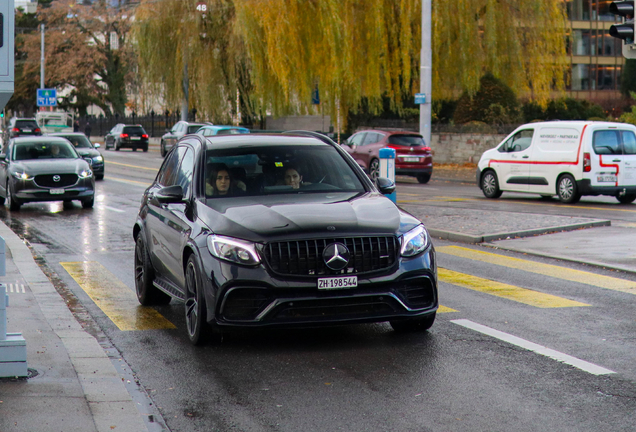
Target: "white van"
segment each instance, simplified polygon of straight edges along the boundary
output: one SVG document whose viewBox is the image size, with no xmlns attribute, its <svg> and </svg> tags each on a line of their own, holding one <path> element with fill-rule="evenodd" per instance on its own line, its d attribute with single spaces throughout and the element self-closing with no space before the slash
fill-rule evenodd
<svg viewBox="0 0 636 432">
<path fill-rule="evenodd" d="M 577 203 L 582 195 L 608 195 L 616 197 L 620 203 L 628 204 L 636 200 L 636 126 L 623 123 L 580 121 L 551 121 L 526 124 L 518 128 L 503 140 L 500 145 L 483 153 L 478 165 L 477 180 L 480 188 L 487 198 L 499 198 L 503 191 L 536 193 L 544 197 L 557 196 L 563 203 Z"/>
</svg>

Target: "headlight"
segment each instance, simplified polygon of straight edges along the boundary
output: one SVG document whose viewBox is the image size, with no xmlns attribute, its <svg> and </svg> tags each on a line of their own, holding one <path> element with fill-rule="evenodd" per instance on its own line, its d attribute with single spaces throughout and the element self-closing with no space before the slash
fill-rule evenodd
<svg viewBox="0 0 636 432">
<path fill-rule="evenodd" d="M 93 158 L 93 162 L 99 163 L 103 162 L 103 157 L 101 156 L 97 156 Z"/>
<path fill-rule="evenodd" d="M 218 258 L 235 263 L 246 265 L 256 265 L 260 263 L 260 259 L 256 251 L 254 244 L 228 237 L 219 236 L 212 234 L 207 237 L 207 244 L 211 254 Z"/>
<path fill-rule="evenodd" d="M 91 170 L 89 169 L 85 169 L 87 170 L 83 170 L 79 175 L 79 177 L 83 179 L 88 178 L 90 178 L 93 174 Z"/>
<path fill-rule="evenodd" d="M 423 225 L 420 225 L 404 234 L 402 241 L 401 254 L 404 257 L 412 257 L 424 251 L 430 245 L 430 240 L 427 232 Z"/>
<path fill-rule="evenodd" d="M 16 179 L 21 180 L 30 180 L 34 178 L 25 172 L 13 172 L 12 174 Z"/>
</svg>

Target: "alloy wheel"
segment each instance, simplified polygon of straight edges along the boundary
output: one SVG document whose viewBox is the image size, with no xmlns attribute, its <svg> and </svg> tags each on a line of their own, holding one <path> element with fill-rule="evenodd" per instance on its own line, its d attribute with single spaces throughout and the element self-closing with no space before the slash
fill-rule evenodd
<svg viewBox="0 0 636 432">
<path fill-rule="evenodd" d="M 379 160 L 375 159 L 371 162 L 369 169 L 369 174 L 370 178 L 374 181 L 379 177 L 380 171 L 380 165 Z"/>
</svg>

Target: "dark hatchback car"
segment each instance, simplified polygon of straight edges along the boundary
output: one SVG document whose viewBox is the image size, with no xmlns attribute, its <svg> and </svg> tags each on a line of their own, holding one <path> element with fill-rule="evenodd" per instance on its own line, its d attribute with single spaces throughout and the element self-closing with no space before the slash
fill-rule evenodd
<svg viewBox="0 0 636 432">
<path fill-rule="evenodd" d="M 426 145 L 421 135 L 404 131 L 392 132 L 373 130 L 357 132 L 344 142 L 345 149 L 351 154 L 361 167 L 367 171 L 373 180 L 377 177 L 380 169 L 379 154 L 380 149 L 386 147 L 395 149 L 396 153 L 395 171 L 396 175 L 402 175 L 416 177 L 419 183 L 425 184 L 430 180 L 433 169 L 433 158 L 431 148 Z"/>
<path fill-rule="evenodd" d="M 148 152 L 149 136 L 141 125 L 134 125 L 118 124 L 104 137 L 105 149 L 108 150 L 113 147 L 117 152 L 122 148 L 130 148 L 134 151 L 141 148 L 144 152 Z"/>
<path fill-rule="evenodd" d="M 88 139 L 84 133 L 56 133 L 48 134 L 48 136 L 55 136 L 64 138 L 70 141 L 79 155 L 87 161 L 91 167 L 96 180 L 102 180 L 104 177 L 105 169 L 103 156 L 101 154 L 97 149 L 101 146 L 98 144 L 94 144 Z"/>
<path fill-rule="evenodd" d="M 42 132 L 35 118 L 12 118 L 6 128 L 3 135 L 3 139 L 5 143 L 8 142 L 9 139 L 21 136 L 41 136 Z"/>
<path fill-rule="evenodd" d="M 434 248 L 422 222 L 400 209 L 384 195 L 396 189 L 394 183 L 384 177 L 377 180 L 377 187 L 341 147 L 329 140 L 303 136 L 245 134 L 204 138 L 197 135 L 185 137 L 166 158 L 153 184 L 145 191 L 133 233 L 136 244 L 134 261 L 136 292 L 141 305 L 166 304 L 173 298 L 184 301 L 187 332 L 192 343 L 199 344 L 210 336 L 218 337 L 227 329 L 239 327 L 297 327 L 389 321 L 395 330 L 427 329 L 432 326 L 438 306 L 436 259 Z"/>
<path fill-rule="evenodd" d="M 75 150 L 68 140 L 60 137 L 21 137 L 10 140 L 7 146 L 0 155 L 0 203 L 4 203 L 12 210 L 18 210 L 22 204 L 29 202 L 54 201 L 61 201 L 70 202 L 74 200 L 80 200 L 84 208 L 92 208 L 94 203 L 94 177 L 89 165 Z"/>
</svg>

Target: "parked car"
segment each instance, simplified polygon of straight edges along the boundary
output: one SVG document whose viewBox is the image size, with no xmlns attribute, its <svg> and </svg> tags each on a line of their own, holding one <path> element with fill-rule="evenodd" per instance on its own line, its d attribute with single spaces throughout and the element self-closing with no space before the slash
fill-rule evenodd
<svg viewBox="0 0 636 432">
<path fill-rule="evenodd" d="M 355 133 L 344 142 L 345 148 L 373 180 L 378 177 L 380 166 L 379 149 L 386 147 L 395 148 L 396 154 L 395 171 L 397 175 L 413 176 L 417 178 L 418 182 L 424 184 L 430 180 L 433 170 L 431 149 L 424 141 L 422 136 L 416 133 L 400 131 L 392 132 L 373 130 L 366 130 Z"/>
<path fill-rule="evenodd" d="M 507 137 L 497 147 L 484 152 L 478 164 L 477 181 L 485 196 L 489 198 L 499 198 L 504 191 L 537 193 L 547 198 L 557 195 L 560 201 L 566 203 L 577 203 L 583 195 L 607 195 L 616 197 L 621 204 L 629 204 L 636 200 L 636 127 L 630 124 L 586 121 L 533 122 L 520 126 Z"/>
<path fill-rule="evenodd" d="M 90 165 L 96 180 L 101 180 L 104 178 L 105 166 L 103 157 L 97 149 L 101 146 L 99 143 L 94 144 L 88 139 L 84 133 L 75 133 L 71 132 L 69 133 L 56 133 L 48 134 L 48 136 L 57 136 L 69 140 L 81 157 L 83 157 Z"/>
<path fill-rule="evenodd" d="M 202 136 L 206 137 L 218 135 L 225 135 L 246 134 L 251 133 L 249 129 L 243 127 L 233 126 L 213 125 L 211 126 L 204 126 L 199 129 L 196 133 Z"/>
<path fill-rule="evenodd" d="M 162 136 L 160 146 L 160 151 L 163 158 L 173 146 L 185 135 L 195 133 L 203 126 L 212 124 L 210 123 L 202 123 L 183 121 L 179 121 L 168 131 Z"/>
<path fill-rule="evenodd" d="M 95 182 L 93 173 L 87 161 L 80 156 L 68 140 L 60 137 L 43 136 L 41 137 L 22 137 L 11 139 L 8 144 L 5 152 L 0 155 L 0 204 L 5 204 L 13 211 L 19 210 L 22 204 L 30 202 L 49 201 L 66 201 L 79 200 L 84 208 L 92 208 L 94 203 L 94 188 Z"/>
<path fill-rule="evenodd" d="M 104 137 L 105 149 L 108 150 L 113 147 L 117 152 L 122 148 L 130 148 L 134 151 L 141 148 L 144 152 L 148 152 L 148 144 L 149 136 L 141 125 L 134 125 L 118 124 Z"/>
<path fill-rule="evenodd" d="M 135 246 L 134 262 L 136 294 L 141 305 L 164 304 L 174 299 L 185 302 L 185 319 L 188 336 L 194 345 L 234 328 L 318 326 L 388 321 L 396 331 L 429 329 L 433 324 L 438 306 L 436 258 L 432 242 L 422 222 L 400 209 L 384 195 L 395 191 L 395 182 L 380 177 L 374 183 L 342 148 L 327 138 L 318 139 L 311 136 L 243 134 L 205 138 L 196 134 L 183 138 L 167 156 L 152 185 L 145 191 L 133 231 Z"/>
<path fill-rule="evenodd" d="M 42 131 L 35 118 L 12 118 L 4 130 L 3 135 L 3 143 L 7 143 L 12 138 L 22 136 L 42 136 Z"/>
</svg>

